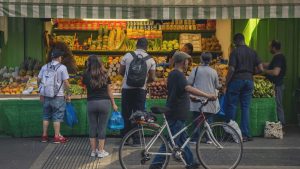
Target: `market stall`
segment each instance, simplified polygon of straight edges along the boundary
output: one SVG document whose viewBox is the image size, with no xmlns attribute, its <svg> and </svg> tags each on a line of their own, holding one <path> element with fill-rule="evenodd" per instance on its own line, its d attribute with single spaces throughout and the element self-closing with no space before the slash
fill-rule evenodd
<svg viewBox="0 0 300 169">
<path fill-rule="evenodd" d="M 215 59 L 212 66 L 218 71 L 219 75 L 225 77 L 227 66 L 223 64 L 223 59 L 228 57 L 231 33 L 231 23 L 229 19 L 230 32 L 224 33 L 217 19 L 263 18 L 290 17 L 300 17 L 299 10 L 299 5 L 291 5 L 291 3 L 274 1 L 272 7 L 267 4 L 249 3 L 247 7 L 241 1 L 234 4 L 222 1 L 224 6 L 219 6 L 221 2 L 207 1 L 192 2 L 186 1 L 165 1 L 161 2 L 129 1 L 124 1 L 114 4 L 108 2 L 104 4 L 94 1 L 90 2 L 82 1 L 78 4 L 66 2 L 47 3 L 32 1 L 23 1 L 19 2 L 11 1 L 0 2 L 0 16 L 39 18 L 53 18 L 51 24 L 45 24 L 44 28 L 55 41 L 62 41 L 68 44 L 73 53 L 78 67 L 83 70 L 87 55 L 92 54 L 102 55 L 102 59 L 106 64 L 109 74 L 113 82 L 113 89 L 116 96 L 120 95 L 122 78 L 117 73 L 120 59 L 126 52 L 134 50 L 137 37 L 146 37 L 149 41 L 149 52 L 155 59 L 157 63 L 166 62 L 166 57 L 172 49 L 180 49 L 184 43 L 192 43 L 195 49 L 193 56 L 194 62 L 186 73 L 187 77 L 192 68 L 199 63 L 199 55 L 204 51 L 213 53 Z M 41 131 L 41 106 L 37 96 L 36 75 L 44 59 L 30 59 L 26 57 L 21 65 L 17 64 L 12 67 L 2 68 L 0 112 L 0 134 L 7 134 L 18 137 L 39 136 Z M 253 137 L 262 135 L 265 120 L 276 121 L 275 106 L 273 96 L 270 87 L 264 79 L 257 79 L 256 84 L 256 89 L 251 107 L 251 128 Z M 67 135 L 86 135 L 88 131 L 86 112 L 86 103 L 84 93 L 80 86 L 78 77 L 75 73 L 72 80 L 72 88 L 74 95 L 73 103 L 80 121 L 73 129 L 63 126 L 63 132 Z M 160 80 L 149 85 L 148 91 L 147 110 L 153 105 L 165 105 L 166 87 L 165 79 L 171 70 L 157 67 L 157 75 Z M 116 102 L 120 105 L 120 98 Z M 5 55 L 0 55 L 2 57 L 10 57 Z M 81 19 L 69 19 L 71 18 L 83 18 Z M 90 20 L 99 18 L 102 20 Z"/>
</svg>

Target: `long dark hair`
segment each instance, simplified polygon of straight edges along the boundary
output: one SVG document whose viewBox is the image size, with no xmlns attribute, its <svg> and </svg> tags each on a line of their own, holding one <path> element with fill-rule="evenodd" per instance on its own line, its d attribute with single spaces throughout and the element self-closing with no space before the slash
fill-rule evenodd
<svg viewBox="0 0 300 169">
<path fill-rule="evenodd" d="M 88 58 L 87 64 L 87 68 L 86 73 L 90 75 L 91 78 L 90 83 L 91 87 L 94 88 L 100 88 L 106 85 L 108 81 L 108 75 L 106 71 L 102 62 L 101 61 L 99 56 L 95 55 L 90 55 Z"/>
</svg>

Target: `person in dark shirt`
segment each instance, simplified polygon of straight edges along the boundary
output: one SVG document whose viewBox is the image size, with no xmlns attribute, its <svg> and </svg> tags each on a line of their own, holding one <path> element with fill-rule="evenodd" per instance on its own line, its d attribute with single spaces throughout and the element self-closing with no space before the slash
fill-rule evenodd
<svg viewBox="0 0 300 169">
<path fill-rule="evenodd" d="M 92 151 L 91 154 L 92 157 L 98 156 L 100 158 L 106 157 L 110 154 L 104 150 L 106 128 L 109 117 L 109 112 L 111 105 L 116 112 L 119 109 L 115 103 L 112 92 L 110 86 L 111 82 L 101 61 L 99 57 L 95 55 L 91 55 L 88 59 L 87 64 L 87 69 L 83 76 L 83 83 L 86 87 L 87 91 L 87 105 L 89 125 L 90 128 L 89 131 L 90 142 Z M 99 143 L 97 148 L 97 136 Z"/>
<path fill-rule="evenodd" d="M 234 43 L 236 47 L 230 54 L 229 63 L 229 69 L 228 74 L 226 80 L 226 86 L 225 91 L 227 91 L 226 96 L 225 110 L 227 123 L 231 120 L 236 120 L 237 104 L 240 102 L 242 112 L 241 117 L 241 125 L 240 125 L 243 137 L 243 141 L 251 141 L 249 125 L 249 111 L 253 90 L 254 89 L 253 76 L 257 67 L 260 72 L 264 71 L 263 70 L 263 66 L 260 61 L 258 57 L 256 52 L 245 45 L 244 36 L 239 33 L 234 36 Z"/>
<path fill-rule="evenodd" d="M 173 57 L 173 60 L 175 65 L 174 70 L 169 73 L 167 84 L 168 94 L 166 106 L 171 110 L 166 114 L 167 121 L 169 125 L 171 131 L 173 135 L 175 134 L 185 127 L 185 122 L 189 117 L 189 109 L 190 105 L 189 94 L 196 96 L 204 97 L 208 98 L 212 100 L 216 100 L 216 96 L 212 94 L 208 94 L 201 91 L 189 85 L 183 71 L 187 68 L 188 64 L 189 55 L 183 52 L 176 52 Z M 187 168 L 190 169 L 198 168 L 199 164 L 195 162 L 194 158 L 189 146 L 186 146 L 183 151 L 184 151 L 184 158 L 187 164 Z M 150 169 L 159 169 L 161 168 L 160 164 L 164 161 L 165 156 L 156 156 L 152 163 Z M 187 133 L 183 133 L 174 140 L 178 146 L 182 146 L 187 138 Z M 160 152 L 166 149 L 163 146 L 160 148 Z"/>
<path fill-rule="evenodd" d="M 276 40 L 272 40 L 270 43 L 270 51 L 273 56 L 273 58 L 271 62 L 263 65 L 267 69 L 263 72 L 265 72 L 267 79 L 269 79 L 275 86 L 275 93 L 277 112 L 278 119 L 284 126 L 285 124 L 284 111 L 282 101 L 284 87 L 283 83 L 284 77 L 286 73 L 286 69 L 287 69 L 285 56 L 281 53 L 281 44 L 280 42 Z"/>
</svg>

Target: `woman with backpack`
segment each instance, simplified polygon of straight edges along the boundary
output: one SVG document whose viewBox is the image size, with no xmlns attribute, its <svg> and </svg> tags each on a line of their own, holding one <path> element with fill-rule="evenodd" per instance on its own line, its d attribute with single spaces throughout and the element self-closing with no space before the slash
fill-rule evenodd
<svg viewBox="0 0 300 169">
<path fill-rule="evenodd" d="M 87 91 L 87 106 L 89 125 L 90 126 L 89 133 L 91 148 L 92 149 L 91 156 L 94 157 L 96 156 L 100 158 L 104 158 L 110 154 L 104 150 L 105 139 L 106 135 L 106 129 L 109 117 L 109 113 L 111 105 L 115 112 L 119 109 L 115 103 L 111 88 L 111 82 L 105 69 L 103 64 L 100 60 L 100 56 L 92 55 L 88 59 L 87 64 L 87 68 L 83 76 L 83 83 L 86 87 Z M 97 144 L 97 138 L 98 140 L 98 147 Z"/>
</svg>

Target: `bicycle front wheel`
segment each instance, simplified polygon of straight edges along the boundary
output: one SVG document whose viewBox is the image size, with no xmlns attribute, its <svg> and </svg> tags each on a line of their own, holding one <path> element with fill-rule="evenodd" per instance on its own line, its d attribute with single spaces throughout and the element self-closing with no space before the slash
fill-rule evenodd
<svg viewBox="0 0 300 169">
<path fill-rule="evenodd" d="M 200 133 L 200 137 L 196 147 L 197 156 L 202 165 L 207 169 L 221 168 L 228 169 L 233 169 L 237 167 L 241 159 L 243 151 L 243 144 L 241 138 L 235 129 L 225 123 L 214 123 L 210 124 L 211 132 L 207 128 Z"/>
<path fill-rule="evenodd" d="M 123 139 L 119 149 L 119 160 L 121 165 L 123 169 L 135 169 L 133 168 L 141 169 L 145 169 L 158 168 L 165 169 L 169 162 L 170 156 L 165 154 L 156 154 L 159 153 L 170 153 L 167 141 L 162 134 L 158 136 L 156 140 L 153 139 L 157 134 L 157 130 L 152 129 L 147 127 L 140 127 L 133 129 L 129 132 L 126 135 Z M 152 143 L 148 151 L 145 148 Z"/>
</svg>

